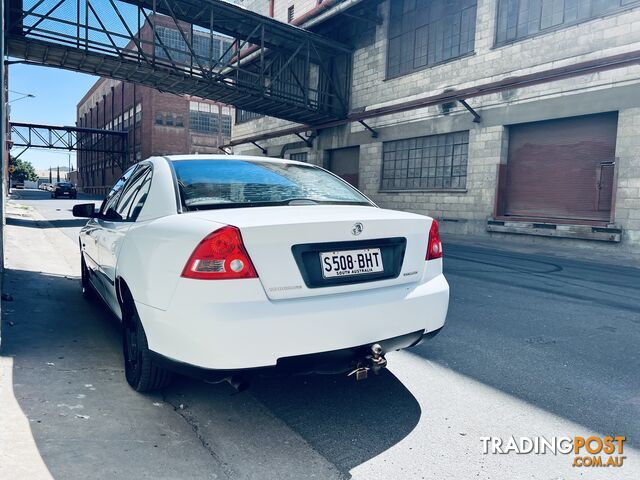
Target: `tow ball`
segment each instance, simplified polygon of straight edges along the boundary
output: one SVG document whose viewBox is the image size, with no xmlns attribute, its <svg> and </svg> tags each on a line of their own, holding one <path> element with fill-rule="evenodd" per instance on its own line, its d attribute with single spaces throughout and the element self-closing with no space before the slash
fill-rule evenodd
<svg viewBox="0 0 640 480">
<path fill-rule="evenodd" d="M 371 345 L 371 354 L 358 361 L 356 368 L 347 375 L 350 376 L 355 375 L 356 381 L 367 379 L 368 377 L 368 372 L 371 371 L 375 374 L 379 374 L 380 370 L 386 367 L 387 361 L 383 353 L 382 347 L 378 343 Z"/>
</svg>

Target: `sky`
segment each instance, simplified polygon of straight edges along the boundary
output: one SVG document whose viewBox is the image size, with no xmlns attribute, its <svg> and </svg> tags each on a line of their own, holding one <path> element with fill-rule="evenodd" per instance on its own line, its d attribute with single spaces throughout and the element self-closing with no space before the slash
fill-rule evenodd
<svg viewBox="0 0 640 480">
<path fill-rule="evenodd" d="M 98 77 L 59 69 L 30 65 L 14 64 L 9 66 L 9 84 L 10 120 L 23 122 L 47 124 L 62 126 L 74 126 L 76 119 L 76 106 L 78 102 Z M 37 170 L 45 170 L 51 167 L 68 166 L 68 152 L 61 150 L 28 149 L 20 158 L 31 162 Z M 36 98 L 25 98 L 18 100 L 24 94 L 33 94 Z M 75 153 L 71 152 L 71 164 L 75 167 Z M 21 148 L 12 149 L 12 154 L 16 155 L 20 152 Z"/>
</svg>

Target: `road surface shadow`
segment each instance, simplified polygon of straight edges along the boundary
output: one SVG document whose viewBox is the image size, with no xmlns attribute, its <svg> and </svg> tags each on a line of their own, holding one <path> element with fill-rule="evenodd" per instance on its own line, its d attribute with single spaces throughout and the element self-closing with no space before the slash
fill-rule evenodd
<svg viewBox="0 0 640 480">
<path fill-rule="evenodd" d="M 324 478 L 322 472 L 314 470 L 315 456 L 320 455 L 340 472 L 338 478 L 350 478 L 350 470 L 389 449 L 406 437 L 417 425 L 422 413 L 417 400 L 391 372 L 385 371 L 378 376 L 357 383 L 352 377 L 332 375 L 310 375 L 289 377 L 251 376 L 249 390 L 238 393 L 225 383 L 211 385 L 187 378 L 179 378 L 163 391 L 163 400 L 169 404 L 200 434 L 212 451 L 224 461 L 237 467 L 241 478 L 291 478 L 292 465 L 296 465 L 305 477 L 313 474 L 318 478 Z M 233 459 L 233 448 L 218 449 L 217 445 L 231 443 L 244 447 Z M 254 471 L 245 458 L 250 454 L 261 467 Z M 300 442 L 306 444 L 307 456 L 300 456 Z M 292 431 L 299 436 L 298 440 L 292 437 Z"/>
<path fill-rule="evenodd" d="M 54 478 L 85 478 L 88 471 L 93 478 L 203 478 L 189 472 L 189 463 L 219 459 L 233 478 L 253 478 L 260 472 L 262 478 L 286 478 L 291 465 L 298 465 L 301 471 L 311 472 L 318 462 L 330 464 L 337 477 L 347 477 L 349 470 L 391 447 L 411 432 L 420 420 L 421 411 L 416 399 L 389 371 L 361 383 L 345 376 L 321 376 L 253 378 L 249 391 L 237 393 L 227 384 L 211 385 L 181 377 L 163 392 L 143 395 L 135 392 L 126 384 L 122 364 L 120 323 L 101 306 L 82 300 L 78 280 L 36 272 L 6 269 L 3 290 L 14 298 L 3 303 L 3 355 L 14 356 L 14 393 L 22 410 L 31 423 L 31 432 L 43 460 Z"/>
<path fill-rule="evenodd" d="M 440 335 L 409 351 L 525 401 L 535 406 L 604 434 L 627 435 L 629 446 L 640 446 L 640 358 L 637 353 L 640 340 L 640 269 L 610 266 L 544 256 L 512 253 L 474 247 L 450 245 L 445 248 L 445 272 L 451 288 L 450 308 L 445 327 Z M 578 435 L 583 432 L 567 432 Z"/>
<path fill-rule="evenodd" d="M 276 379 L 263 378 L 254 380 L 251 393 L 346 475 L 352 469 L 392 447 L 409 434 L 416 426 L 421 416 L 420 406 L 409 390 L 388 370 L 384 370 L 378 376 L 372 375 L 367 380 L 356 382 L 353 377 L 330 375 L 301 376 Z"/>
<path fill-rule="evenodd" d="M 79 219 L 54 219 L 45 221 L 32 219 L 13 217 L 6 217 L 6 223 L 10 225 L 31 228 L 59 228 L 78 227 L 82 227 L 87 224 L 87 219 L 77 218 Z"/>
</svg>

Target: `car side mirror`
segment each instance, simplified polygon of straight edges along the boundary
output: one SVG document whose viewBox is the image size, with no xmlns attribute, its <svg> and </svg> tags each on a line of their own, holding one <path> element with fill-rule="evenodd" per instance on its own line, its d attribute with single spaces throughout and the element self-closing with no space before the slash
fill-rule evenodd
<svg viewBox="0 0 640 480">
<path fill-rule="evenodd" d="M 74 217 L 89 218 L 93 218 L 96 216 L 95 211 L 95 204 L 91 203 L 85 204 L 78 204 L 73 206 L 72 212 Z"/>
</svg>

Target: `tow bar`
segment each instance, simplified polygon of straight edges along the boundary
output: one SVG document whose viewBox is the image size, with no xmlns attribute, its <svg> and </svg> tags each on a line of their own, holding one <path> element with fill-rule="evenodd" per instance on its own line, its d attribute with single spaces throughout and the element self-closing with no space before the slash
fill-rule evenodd
<svg viewBox="0 0 640 480">
<path fill-rule="evenodd" d="M 380 370 L 386 367 L 387 363 L 383 353 L 382 347 L 378 343 L 371 345 L 371 354 L 367 356 L 363 359 L 358 361 L 356 368 L 347 375 L 350 376 L 355 375 L 356 381 L 367 379 L 369 370 L 371 370 L 375 375 L 379 374 Z"/>
</svg>

